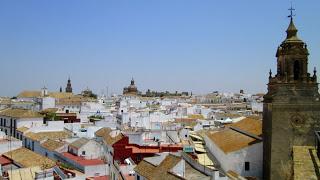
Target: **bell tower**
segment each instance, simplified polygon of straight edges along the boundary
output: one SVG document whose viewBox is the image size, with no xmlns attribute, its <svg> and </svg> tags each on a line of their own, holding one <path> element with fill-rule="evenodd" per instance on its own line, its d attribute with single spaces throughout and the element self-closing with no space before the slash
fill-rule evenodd
<svg viewBox="0 0 320 180">
<path fill-rule="evenodd" d="M 70 93 L 72 93 L 72 87 L 70 78 L 69 76 L 68 80 L 66 88 L 65 87 L 65 92 Z"/>
<path fill-rule="evenodd" d="M 263 151 L 264 179 L 286 179 L 292 177 L 292 150 L 293 146 L 307 145 L 314 146 L 314 131 L 320 129 L 320 105 L 316 69 L 314 69 L 312 76 L 308 71 L 308 56 L 309 54 L 306 43 L 299 39 L 297 33 L 298 31 L 294 24 L 292 11 L 295 9 L 290 8 L 290 22 L 286 31 L 287 35 L 286 38 L 277 49 L 276 55 L 277 61 L 277 73 L 273 76 L 271 70 L 269 74 L 268 91 L 264 97 L 263 114 Z"/>
</svg>

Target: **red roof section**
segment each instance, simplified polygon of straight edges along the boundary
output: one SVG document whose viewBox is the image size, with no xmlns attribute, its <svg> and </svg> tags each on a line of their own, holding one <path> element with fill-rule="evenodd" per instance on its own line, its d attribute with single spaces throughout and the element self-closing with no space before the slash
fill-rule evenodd
<svg viewBox="0 0 320 180">
<path fill-rule="evenodd" d="M 136 154 L 145 153 L 158 153 L 162 152 L 161 149 L 165 148 L 169 148 L 170 150 L 170 148 L 174 149 L 178 148 L 182 148 L 182 146 L 180 145 L 161 145 L 160 147 L 158 146 L 140 146 L 132 145 L 128 145 L 124 147 L 126 148 L 130 148 L 132 149 L 132 153 L 138 153 Z"/>
<path fill-rule="evenodd" d="M 90 177 L 86 179 L 88 180 L 109 180 L 109 176 L 96 176 L 94 177 Z"/>
<path fill-rule="evenodd" d="M 0 156 L 0 163 L 3 167 L 3 165 L 11 164 L 13 162 L 11 160 L 3 156 Z"/>
<path fill-rule="evenodd" d="M 73 161 L 82 166 L 87 166 L 98 165 L 105 164 L 103 160 L 99 159 L 86 159 L 82 157 L 76 156 L 70 153 L 66 152 L 65 152 L 61 154 L 63 155 L 63 156 Z"/>
<path fill-rule="evenodd" d="M 131 176 L 128 174 L 126 175 L 125 176 L 125 180 L 135 180 L 135 176 Z"/>
</svg>

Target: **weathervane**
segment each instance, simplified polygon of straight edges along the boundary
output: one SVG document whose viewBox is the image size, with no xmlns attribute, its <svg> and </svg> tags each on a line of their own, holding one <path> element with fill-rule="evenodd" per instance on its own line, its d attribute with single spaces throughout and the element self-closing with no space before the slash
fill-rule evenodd
<svg viewBox="0 0 320 180">
<path fill-rule="evenodd" d="M 292 6 L 292 2 L 291 1 L 291 6 L 288 10 L 290 11 L 290 15 L 288 17 L 292 18 L 291 19 L 291 21 L 294 15 L 295 17 L 295 14 L 293 14 L 294 9 L 295 10 Z"/>
</svg>

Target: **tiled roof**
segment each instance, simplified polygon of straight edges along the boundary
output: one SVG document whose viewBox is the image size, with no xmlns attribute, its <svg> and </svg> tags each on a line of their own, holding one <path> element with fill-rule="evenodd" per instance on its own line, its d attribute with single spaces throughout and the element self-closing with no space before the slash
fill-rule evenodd
<svg viewBox="0 0 320 180">
<path fill-rule="evenodd" d="M 25 109 L 18 109 L 14 108 L 10 108 L 8 109 L 7 109 L 0 111 L 0 116 L 5 116 L 17 118 L 39 118 L 43 117 L 40 113 L 33 111 Z"/>
<path fill-rule="evenodd" d="M 50 92 L 49 91 L 48 96 L 58 99 L 64 98 L 68 98 L 74 96 L 73 93 L 63 92 Z"/>
<path fill-rule="evenodd" d="M 114 136 L 114 137 L 109 134 L 113 131 L 109 128 L 102 128 L 95 132 L 95 134 L 97 137 L 102 137 L 104 142 L 105 143 L 109 145 L 112 145 L 124 137 L 121 132 L 120 134 L 119 132 L 119 134 Z"/>
<path fill-rule="evenodd" d="M 6 157 L 13 160 L 16 163 L 24 167 L 33 167 L 37 166 L 41 167 L 45 167 L 45 169 L 55 166 L 55 162 L 50 159 L 47 158 L 28 149 L 24 148 L 21 148 L 2 154 Z"/>
<path fill-rule="evenodd" d="M 0 156 L 0 162 L 1 166 L 3 166 L 11 163 L 13 162 L 9 159 L 3 156 Z"/>
<path fill-rule="evenodd" d="M 73 147 L 77 149 L 81 148 L 82 146 L 89 142 L 89 139 L 85 138 L 81 138 L 69 144 L 70 147 Z"/>
<path fill-rule="evenodd" d="M 78 96 L 73 96 L 71 97 L 63 98 L 59 99 L 56 103 L 56 105 L 80 105 L 82 102 L 95 101 L 94 99 L 88 97 Z"/>
<path fill-rule="evenodd" d="M 87 166 L 100 165 L 105 164 L 103 160 L 97 159 L 86 159 L 82 157 L 73 155 L 73 154 L 67 152 L 63 152 L 65 153 L 62 153 L 63 156 L 69 159 L 82 166 Z"/>
<path fill-rule="evenodd" d="M 13 169 L 12 170 L 10 169 L 8 170 L 9 178 L 9 179 L 16 180 L 31 180 L 35 179 L 35 175 L 37 171 L 38 172 L 42 171 L 40 167 L 36 166 L 36 167 L 25 168 Z"/>
<path fill-rule="evenodd" d="M 20 93 L 17 97 L 22 98 L 34 98 L 41 97 L 41 91 L 24 91 Z M 62 92 L 50 92 L 49 91 L 48 96 L 51 97 L 58 99 L 72 97 L 73 95 L 72 93 Z"/>
<path fill-rule="evenodd" d="M 262 135 L 262 123 L 261 119 L 253 118 L 246 118 L 238 122 L 231 124 L 230 124 L 226 126 L 235 127 L 244 131 L 251 133 L 255 135 L 260 136 Z"/>
<path fill-rule="evenodd" d="M 254 144 L 262 141 L 250 136 L 231 129 L 227 127 L 227 128 L 221 131 L 208 131 L 206 134 L 210 139 L 212 141 L 225 153 L 233 152 Z M 256 120 L 248 118 L 245 119 L 231 125 L 233 127 L 240 129 L 245 132 L 256 135 L 257 136 L 261 136 L 262 134 L 262 121 L 260 120 Z"/>
<path fill-rule="evenodd" d="M 107 176 L 98 176 L 92 177 L 88 177 L 87 180 L 109 180 L 110 179 L 109 176 L 105 175 Z"/>
<path fill-rule="evenodd" d="M 22 98 L 29 98 L 40 97 L 41 95 L 41 91 L 24 91 L 20 93 L 20 95 L 19 93 L 17 97 Z"/>
<path fill-rule="evenodd" d="M 17 128 L 16 130 L 23 133 L 29 130 L 29 128 L 24 126 Z"/>
<path fill-rule="evenodd" d="M 63 146 L 64 144 L 65 146 L 65 142 L 61 141 L 57 141 L 49 139 L 48 140 L 42 143 L 41 145 L 42 147 L 51 151 L 53 151 Z"/>
<path fill-rule="evenodd" d="M 156 166 L 144 160 L 139 163 L 134 169 L 137 173 L 149 180 L 156 180 L 160 179 L 171 180 L 175 180 L 182 179 L 184 178 L 175 175 L 170 172 L 171 169 L 178 164 L 181 160 L 181 158 L 171 154 L 170 154 L 166 156 L 166 158 L 157 166 Z"/>
<path fill-rule="evenodd" d="M 58 108 L 48 108 L 43 110 L 40 112 L 44 114 L 49 113 L 56 113 L 58 110 Z"/>
<path fill-rule="evenodd" d="M 67 131 L 53 131 L 49 132 L 40 132 L 36 133 L 32 132 L 29 132 L 25 134 L 26 137 L 35 141 L 40 141 L 50 139 L 56 139 L 56 140 L 60 139 L 64 139 L 69 138 L 71 137 L 71 133 Z"/>
</svg>

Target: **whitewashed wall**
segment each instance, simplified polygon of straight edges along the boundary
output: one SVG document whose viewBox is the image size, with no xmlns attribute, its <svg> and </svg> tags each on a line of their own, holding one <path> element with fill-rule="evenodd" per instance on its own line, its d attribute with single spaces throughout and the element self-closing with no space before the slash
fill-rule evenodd
<svg viewBox="0 0 320 180">
<path fill-rule="evenodd" d="M 217 159 L 223 170 L 226 171 L 232 170 L 242 176 L 252 176 L 257 177 L 261 179 L 262 177 L 262 169 L 263 161 L 262 163 L 263 155 L 263 144 L 262 142 L 251 145 L 237 151 L 231 152 L 226 154 L 206 136 L 205 137 L 204 139 L 209 150 Z M 250 164 L 250 169 L 249 171 L 245 171 L 245 162 L 249 162 Z"/>
</svg>

